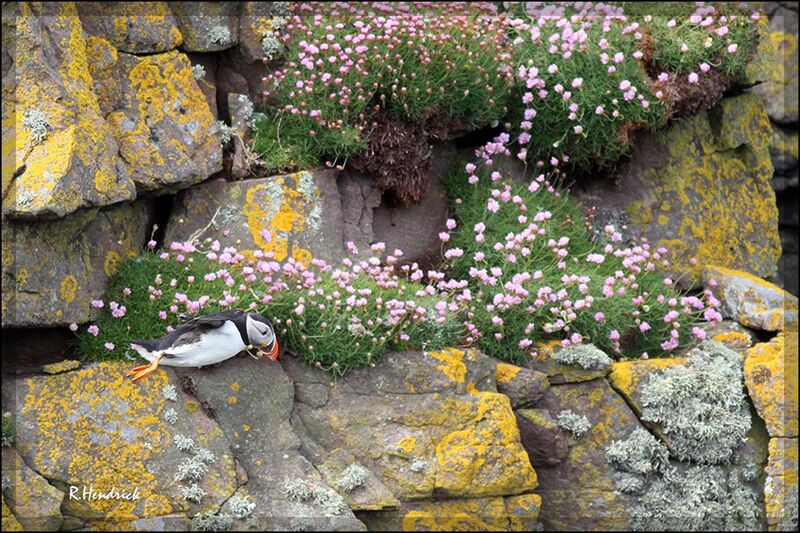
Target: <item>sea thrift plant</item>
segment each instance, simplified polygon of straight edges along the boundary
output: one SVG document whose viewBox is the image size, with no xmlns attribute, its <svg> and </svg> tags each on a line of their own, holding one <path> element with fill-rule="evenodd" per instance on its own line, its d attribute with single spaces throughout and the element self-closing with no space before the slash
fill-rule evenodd
<svg viewBox="0 0 800 533">
<path fill-rule="evenodd" d="M 266 167 L 273 169 L 315 165 L 325 160 L 342 160 L 364 149 L 377 111 L 384 109 L 399 119 L 414 121 L 435 117 L 458 120 L 467 125 L 484 125 L 505 115 L 506 96 L 512 86 L 511 49 L 506 40 L 507 18 L 490 15 L 492 4 L 444 3 L 399 3 L 394 5 L 378 3 L 317 3 L 292 4 L 292 13 L 275 34 L 285 51 L 285 64 L 265 79 L 265 95 L 271 103 L 271 114 L 256 124 L 255 150 L 263 156 Z"/>
<path fill-rule="evenodd" d="M 462 172 L 454 172 L 447 181 L 458 225 L 446 239 L 450 250 L 460 250 L 449 261 L 449 274 L 457 279 L 465 279 L 473 297 L 466 324 L 468 343 L 475 343 L 488 354 L 520 363 L 539 352 L 537 343 L 549 339 L 560 340 L 563 347 L 590 343 L 615 357 L 634 358 L 673 353 L 677 349 L 694 343 L 704 330 L 696 327 L 700 320 L 719 321 L 722 316 L 714 309 L 719 302 L 708 291 L 700 297 L 678 293 L 672 280 L 658 271 L 669 264 L 664 249 L 653 249 L 645 242 L 635 246 L 622 246 L 622 235 L 610 225 L 599 239 L 588 231 L 578 204 L 541 173 L 527 184 L 505 178 L 499 173 L 470 163 L 465 167 L 474 179 L 464 181 Z"/>
</svg>

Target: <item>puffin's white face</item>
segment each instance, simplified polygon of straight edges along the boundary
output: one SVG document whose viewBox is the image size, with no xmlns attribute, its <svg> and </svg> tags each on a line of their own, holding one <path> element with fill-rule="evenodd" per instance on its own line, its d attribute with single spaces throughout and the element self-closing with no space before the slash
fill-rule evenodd
<svg viewBox="0 0 800 533">
<path fill-rule="evenodd" d="M 246 319 L 246 327 L 249 341 L 251 345 L 261 348 L 265 348 L 272 344 L 274 340 L 274 333 L 270 325 L 253 318 L 252 315 L 248 315 Z"/>
</svg>

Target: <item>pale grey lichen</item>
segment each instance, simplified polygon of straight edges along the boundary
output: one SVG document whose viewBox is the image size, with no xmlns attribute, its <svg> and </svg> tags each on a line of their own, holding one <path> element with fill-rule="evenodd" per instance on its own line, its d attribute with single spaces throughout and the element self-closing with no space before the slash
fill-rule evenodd
<svg viewBox="0 0 800 533">
<path fill-rule="evenodd" d="M 175 445 L 179 450 L 184 451 L 193 451 L 195 448 L 195 444 L 192 438 L 181 434 L 175 434 L 173 437 L 173 441 Z"/>
<path fill-rule="evenodd" d="M 220 134 L 221 141 L 223 145 L 228 144 L 236 133 L 236 131 L 233 127 L 229 126 L 223 121 L 218 121 L 218 131 Z"/>
<path fill-rule="evenodd" d="M 172 384 L 166 384 L 162 390 L 162 395 L 165 399 L 176 402 L 178 401 L 177 388 Z"/>
<path fill-rule="evenodd" d="M 320 507 L 324 515 L 330 516 L 335 515 L 339 515 L 347 511 L 349 508 L 341 496 L 336 492 L 334 490 L 318 486 L 313 491 L 312 495 L 314 499 L 314 503 Z"/>
<path fill-rule="evenodd" d="M 192 69 L 193 77 L 197 80 L 198 80 L 204 77 L 206 73 L 205 69 L 203 65 L 197 64 L 192 67 Z"/>
<path fill-rule="evenodd" d="M 211 27 L 208 32 L 207 37 L 207 44 L 212 45 L 217 44 L 225 45 L 231 43 L 231 33 L 229 29 L 225 26 L 220 25 L 216 25 Z"/>
<path fill-rule="evenodd" d="M 361 465 L 353 463 L 344 470 L 334 483 L 336 487 L 349 493 L 356 488 L 363 485 L 367 478 L 368 471 Z"/>
<path fill-rule="evenodd" d="M 559 427 L 571 433 L 575 438 L 579 439 L 589 431 L 592 426 L 587 417 L 583 415 L 576 414 L 571 410 L 564 410 L 559 413 L 557 418 Z"/>
<path fill-rule="evenodd" d="M 195 446 L 193 449 L 195 459 L 206 464 L 210 464 L 215 462 L 215 454 L 208 449 Z"/>
<path fill-rule="evenodd" d="M 256 506 L 255 502 L 250 502 L 247 495 L 242 497 L 237 494 L 230 498 L 229 502 L 231 511 L 236 518 L 243 519 L 247 517 L 252 513 Z"/>
<path fill-rule="evenodd" d="M 614 483 L 615 489 L 620 492 L 626 494 L 633 494 L 641 492 L 644 487 L 645 481 L 644 477 L 639 475 L 628 472 L 614 472 L 612 476 Z"/>
<path fill-rule="evenodd" d="M 178 420 L 178 414 L 174 408 L 169 408 L 164 412 L 163 416 L 165 421 L 172 425 L 176 424 Z"/>
<path fill-rule="evenodd" d="M 420 459 L 415 459 L 410 466 L 410 469 L 412 472 L 419 473 L 423 472 L 428 466 L 428 462 Z"/>
<path fill-rule="evenodd" d="M 270 61 L 281 54 L 283 50 L 283 45 L 281 41 L 275 33 L 271 31 L 265 31 L 261 42 L 261 46 L 267 61 Z"/>
<path fill-rule="evenodd" d="M 798 531 L 798 488 L 796 484 L 789 488 L 786 494 L 786 498 L 778 520 L 776 524 L 776 530 L 781 531 Z"/>
<path fill-rule="evenodd" d="M 192 501 L 196 503 L 200 503 L 202 499 L 207 493 L 196 483 L 192 483 L 192 486 L 181 486 L 180 489 L 184 500 Z"/>
<path fill-rule="evenodd" d="M 298 478 L 286 480 L 284 480 L 282 493 L 289 499 L 293 501 L 300 502 L 307 500 L 312 496 L 312 490 L 307 481 Z"/>
<path fill-rule="evenodd" d="M 46 116 L 40 109 L 34 108 L 25 111 L 23 115 L 22 126 L 30 131 L 34 145 L 38 144 L 45 140 L 49 133 L 53 128 L 49 123 Z"/>
<path fill-rule="evenodd" d="M 558 351 L 552 357 L 555 361 L 563 364 L 574 365 L 578 365 L 587 370 L 601 370 L 609 367 L 612 362 L 611 358 L 603 351 L 590 344 L 577 344 Z"/>
<path fill-rule="evenodd" d="M 669 452 L 665 445 L 643 428 L 637 427 L 627 439 L 613 442 L 606 450 L 606 460 L 617 469 L 621 471 L 644 476 L 655 473 L 662 472 L 668 464 L 669 458 Z"/>
<path fill-rule="evenodd" d="M 208 466 L 197 458 L 193 457 L 184 460 L 178 467 L 177 471 L 174 476 L 174 480 L 178 482 L 186 480 L 193 481 L 198 481 L 208 472 Z"/>
<path fill-rule="evenodd" d="M 289 527 L 291 531 L 311 531 L 315 530 L 315 524 L 310 519 L 303 517 L 299 517 L 290 520 Z"/>
<path fill-rule="evenodd" d="M 641 390 L 642 420 L 658 424 L 669 439 L 673 451 L 678 459 L 704 463 L 718 464 L 730 461 L 736 449 L 745 441 L 752 422 L 744 388 L 741 356 L 720 343 L 707 341 L 692 351 L 687 365 L 672 366 L 660 372 L 652 373 Z"/>
<path fill-rule="evenodd" d="M 7 476 L 2 476 L 2 492 L 4 492 L 11 487 L 11 479 Z"/>
<path fill-rule="evenodd" d="M 747 462 L 742 469 L 742 476 L 745 481 L 753 481 L 758 478 L 759 472 L 759 466 L 751 462 Z"/>
<path fill-rule="evenodd" d="M 661 476 L 656 477 L 641 497 L 632 512 L 631 528 L 643 531 L 685 530 L 732 531 L 736 530 L 753 531 L 761 529 L 761 512 L 755 491 L 739 482 L 737 472 L 726 472 L 724 467 L 708 465 L 694 465 L 686 467 L 668 467 Z"/>
<path fill-rule="evenodd" d="M 192 518 L 191 525 L 193 531 L 226 531 L 230 529 L 233 521 L 232 517 L 226 514 L 216 514 L 210 510 L 199 513 Z"/>
</svg>

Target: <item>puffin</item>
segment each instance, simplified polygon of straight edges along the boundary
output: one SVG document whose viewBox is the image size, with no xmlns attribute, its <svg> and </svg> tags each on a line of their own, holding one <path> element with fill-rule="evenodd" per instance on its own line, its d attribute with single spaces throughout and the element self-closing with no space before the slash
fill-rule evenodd
<svg viewBox="0 0 800 533">
<path fill-rule="evenodd" d="M 151 340 L 131 340 L 130 347 L 151 364 L 134 367 L 127 375 L 135 382 L 154 372 L 160 365 L 182 367 L 201 367 L 218 363 L 233 357 L 246 349 L 257 347 L 273 361 L 278 358 L 279 344 L 271 323 L 263 316 L 254 312 L 245 312 L 239 308 L 227 311 L 194 318 L 163 337 Z"/>
</svg>

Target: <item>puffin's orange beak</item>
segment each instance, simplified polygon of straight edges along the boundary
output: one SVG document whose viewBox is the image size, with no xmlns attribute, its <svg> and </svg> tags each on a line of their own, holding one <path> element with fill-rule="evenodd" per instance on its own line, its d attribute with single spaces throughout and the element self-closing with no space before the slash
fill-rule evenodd
<svg viewBox="0 0 800 533">
<path fill-rule="evenodd" d="M 269 358 L 269 359 L 274 361 L 277 360 L 279 353 L 279 344 L 276 336 L 274 339 L 273 346 L 272 350 L 267 354 Z"/>
</svg>

